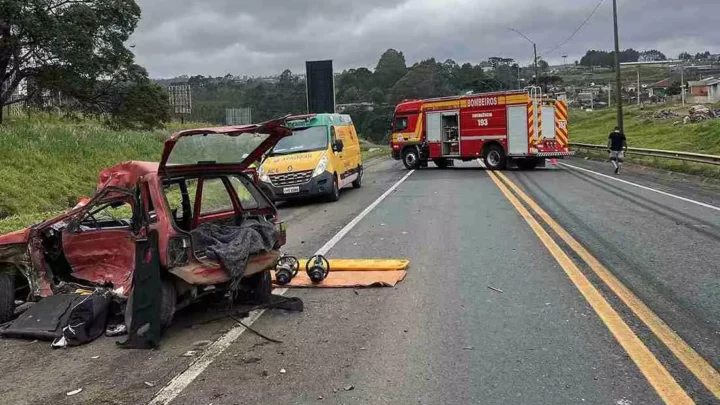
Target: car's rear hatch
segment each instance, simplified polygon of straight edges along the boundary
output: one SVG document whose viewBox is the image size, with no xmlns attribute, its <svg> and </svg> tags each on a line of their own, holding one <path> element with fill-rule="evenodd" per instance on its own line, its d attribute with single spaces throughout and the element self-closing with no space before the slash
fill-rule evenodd
<svg viewBox="0 0 720 405">
<path fill-rule="evenodd" d="M 201 170 L 207 170 L 218 169 L 243 171 L 256 162 L 283 137 L 291 135 L 292 131 L 283 126 L 285 119 L 281 118 L 262 123 L 243 126 L 235 126 L 195 129 L 178 132 L 166 141 L 158 170 L 160 175 L 170 175 Z"/>
</svg>

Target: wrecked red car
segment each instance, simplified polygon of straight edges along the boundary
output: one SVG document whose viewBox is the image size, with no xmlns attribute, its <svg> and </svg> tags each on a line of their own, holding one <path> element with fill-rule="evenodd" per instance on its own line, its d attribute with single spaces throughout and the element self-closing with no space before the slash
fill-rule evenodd
<svg viewBox="0 0 720 405">
<path fill-rule="evenodd" d="M 162 284 L 162 325 L 167 326 L 176 310 L 204 295 L 218 293 L 262 297 L 269 296 L 271 288 L 269 269 L 273 268 L 279 255 L 279 249 L 285 242 L 285 226 L 279 220 L 275 207 L 256 185 L 253 164 L 282 138 L 292 134 L 279 119 L 249 126 L 208 128 L 178 132 L 167 140 L 159 163 L 131 161 L 104 170 L 100 173 L 96 194 L 64 214 L 23 230 L 0 236 L 0 323 L 10 320 L 18 301 L 35 301 L 53 294 L 81 289 L 107 288 L 122 302 L 131 296 L 137 243 L 153 231 L 157 234 Z"/>
</svg>

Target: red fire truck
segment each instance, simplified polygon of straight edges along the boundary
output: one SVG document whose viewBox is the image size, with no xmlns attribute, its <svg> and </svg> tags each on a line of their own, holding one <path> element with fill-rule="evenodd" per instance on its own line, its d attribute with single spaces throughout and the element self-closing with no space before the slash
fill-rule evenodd
<svg viewBox="0 0 720 405">
<path fill-rule="evenodd" d="M 469 161 L 482 158 L 486 167 L 492 170 L 503 169 L 510 166 L 522 169 L 532 169 L 539 166 L 544 166 L 546 158 L 560 158 L 574 154 L 568 150 L 568 109 L 565 101 L 543 97 L 539 88 L 532 87 L 522 91 L 509 91 L 466 95 L 423 100 L 407 100 L 397 105 L 394 115 L 391 145 L 394 160 L 401 160 L 408 169 L 424 168 L 431 159 L 440 168 L 452 166 L 455 160 Z"/>
</svg>

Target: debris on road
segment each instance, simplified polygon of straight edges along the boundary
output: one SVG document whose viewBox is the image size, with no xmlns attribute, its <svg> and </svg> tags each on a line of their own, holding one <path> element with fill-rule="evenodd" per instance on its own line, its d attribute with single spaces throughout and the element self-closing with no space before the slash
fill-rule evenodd
<svg viewBox="0 0 720 405">
<path fill-rule="evenodd" d="M 83 389 L 81 388 L 75 390 L 67 392 L 66 395 L 67 396 L 73 396 L 83 391 Z"/>
<path fill-rule="evenodd" d="M 124 324 L 119 324 L 115 326 L 109 327 L 106 329 L 105 334 L 108 337 L 112 337 L 119 336 L 127 334 L 127 328 L 125 324 L 123 323 Z"/>
<path fill-rule="evenodd" d="M 191 350 L 186 352 L 181 356 L 184 357 L 194 357 L 197 353 L 197 351 Z"/>
<path fill-rule="evenodd" d="M 92 356 L 91 359 L 99 359 L 100 356 Z"/>
<path fill-rule="evenodd" d="M 346 391 L 350 391 L 354 390 L 355 387 L 352 385 L 348 385 L 344 387 L 345 392 Z"/>
<path fill-rule="evenodd" d="M 281 370 L 280 368 L 280 374 L 286 374 L 287 370 L 286 372 L 286 369 L 282 368 Z"/>
<path fill-rule="evenodd" d="M 156 383 L 157 382 L 153 382 L 145 381 L 144 384 L 149 387 L 151 387 L 149 388 L 155 387 Z"/>
<path fill-rule="evenodd" d="M 467 347 L 463 347 L 463 350 L 474 350 L 474 346 L 465 346 Z"/>
<path fill-rule="evenodd" d="M 504 291 L 500 289 L 490 286 L 487 286 L 488 289 L 501 293 L 504 293 Z"/>
<path fill-rule="evenodd" d="M 210 345 L 212 342 L 209 340 L 201 340 L 193 343 L 192 346 L 197 348 L 202 347 L 204 347 Z"/>
</svg>

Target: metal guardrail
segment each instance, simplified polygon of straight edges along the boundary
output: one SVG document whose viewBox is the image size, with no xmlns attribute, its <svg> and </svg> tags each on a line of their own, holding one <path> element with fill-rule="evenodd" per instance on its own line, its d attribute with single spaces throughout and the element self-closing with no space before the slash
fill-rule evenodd
<svg viewBox="0 0 720 405">
<path fill-rule="evenodd" d="M 686 152 L 670 151 L 628 147 L 628 154 L 640 156 L 660 158 L 693 162 L 698 163 L 716 165 L 720 165 L 720 156 Z M 608 149 L 606 145 L 598 145 L 578 143 L 570 143 L 570 146 L 576 149 L 596 150 L 607 151 Z"/>
</svg>

